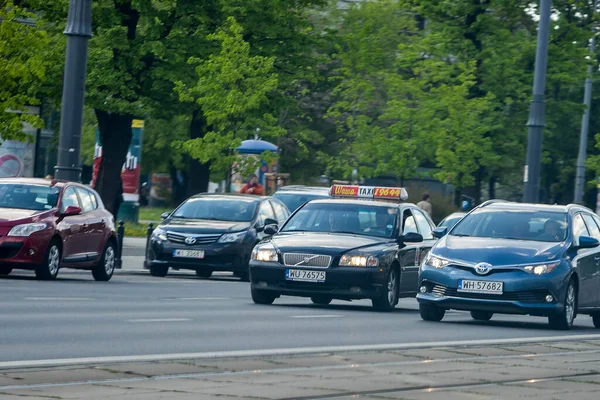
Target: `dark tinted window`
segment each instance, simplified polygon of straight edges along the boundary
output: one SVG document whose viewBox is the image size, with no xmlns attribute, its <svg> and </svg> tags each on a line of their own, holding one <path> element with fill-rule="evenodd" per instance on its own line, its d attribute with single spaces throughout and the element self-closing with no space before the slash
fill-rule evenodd
<svg viewBox="0 0 600 400">
<path fill-rule="evenodd" d="M 288 220 L 281 231 L 287 232 L 296 231 L 346 233 L 380 237 L 391 237 L 396 227 L 397 215 L 398 211 L 397 207 L 386 207 L 357 204 L 337 203 L 322 203 L 309 203 Z"/>
<path fill-rule="evenodd" d="M 56 206 L 58 198 L 59 190 L 53 187 L 38 185 L 16 184 L 0 184 L 0 208 L 10 208 L 34 210 L 42 211 L 43 210 L 49 210 Z"/>
<path fill-rule="evenodd" d="M 535 241 L 556 242 L 565 240 L 567 232 L 567 214 L 562 212 L 509 209 L 489 209 L 483 208 L 475 211 L 464 218 L 451 230 L 450 235 L 459 236 L 485 237 Z"/>
<path fill-rule="evenodd" d="M 293 193 L 277 192 L 272 195 L 272 197 L 276 198 L 286 205 L 287 208 L 292 212 L 306 203 L 311 200 L 329 198 L 329 196 L 324 194 L 300 193 Z"/>
<path fill-rule="evenodd" d="M 172 218 L 213 220 L 239 222 L 251 222 L 256 212 L 258 201 L 241 197 L 239 198 L 224 196 L 207 196 L 203 197 L 191 198 L 178 207 L 172 214 Z"/>
<path fill-rule="evenodd" d="M 80 203 L 74 188 L 72 187 L 68 187 L 64 192 L 62 199 L 61 207 L 61 211 L 65 211 L 67 207 L 72 206 L 77 207 L 81 207 Z"/>
</svg>

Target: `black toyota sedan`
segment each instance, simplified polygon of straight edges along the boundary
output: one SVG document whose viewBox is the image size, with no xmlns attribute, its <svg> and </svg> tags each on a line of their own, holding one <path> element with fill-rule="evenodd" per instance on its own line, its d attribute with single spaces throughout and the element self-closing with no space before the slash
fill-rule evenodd
<svg viewBox="0 0 600 400">
<path fill-rule="evenodd" d="M 269 197 L 235 194 L 200 194 L 190 198 L 181 204 L 174 212 L 163 215 L 163 221 L 153 232 L 147 246 L 145 266 L 153 276 L 163 277 L 167 275 L 169 268 L 195 270 L 198 277 L 209 278 L 214 271 L 231 271 L 243 280 L 248 280 L 248 264 L 253 247 L 266 236 L 265 227 L 281 224 L 287 219 L 290 213 L 286 206 L 278 200 Z"/>
<path fill-rule="evenodd" d="M 387 189 L 378 196 L 378 188 L 351 186 L 334 186 L 331 193 L 336 197 L 351 197 L 344 199 L 330 199 L 310 201 L 297 210 L 273 236 L 264 240 L 253 249 L 250 265 L 251 292 L 254 303 L 269 304 L 282 295 L 309 297 L 315 304 L 328 304 L 334 299 L 344 300 L 371 299 L 374 308 L 383 311 L 392 310 L 397 304 L 399 297 L 414 297 L 417 292 L 418 269 L 421 260 L 435 242 L 432 232 L 434 225 L 430 218 L 413 204 L 395 202 L 375 201 L 380 198 L 390 198 L 389 193 L 402 193 L 399 189 Z M 267 229 L 272 234 L 273 226 Z"/>
</svg>

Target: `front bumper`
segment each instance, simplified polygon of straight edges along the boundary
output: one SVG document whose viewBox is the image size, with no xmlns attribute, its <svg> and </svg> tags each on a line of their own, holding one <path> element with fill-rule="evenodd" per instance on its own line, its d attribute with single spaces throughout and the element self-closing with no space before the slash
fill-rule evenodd
<svg viewBox="0 0 600 400">
<path fill-rule="evenodd" d="M 548 316 L 562 311 L 564 307 L 564 297 L 566 290 L 566 280 L 564 273 L 555 271 L 547 276 L 532 275 L 524 271 L 499 272 L 484 276 L 480 276 L 468 271 L 449 268 L 438 269 L 428 266 L 423 266 L 419 278 L 419 288 L 426 287 L 426 293 L 419 291 L 417 295 L 417 301 L 421 304 L 432 304 L 442 308 L 469 311 L 479 310 L 497 313 L 542 316 Z M 464 293 L 458 291 L 458 283 L 461 279 L 485 281 L 503 282 L 503 294 Z M 551 301 L 546 300 L 548 296 L 552 297 Z"/>
<path fill-rule="evenodd" d="M 52 237 L 53 232 L 49 230 L 34 233 L 28 237 L 18 237 L 0 236 L 0 265 L 21 269 L 34 269 L 36 265 L 42 264 L 47 250 L 47 247 Z"/>
<path fill-rule="evenodd" d="M 143 266 L 147 269 L 154 265 L 167 265 L 176 269 L 189 269 L 193 270 L 204 269 L 211 269 L 215 271 L 223 271 L 246 272 L 248 267 L 248 261 L 255 243 L 248 241 L 237 243 L 221 243 L 215 242 L 208 245 L 187 245 L 151 238 L 146 251 L 146 259 Z M 204 258 L 200 259 L 192 258 L 174 257 L 173 253 L 175 249 L 192 250 L 199 250 L 204 251 Z"/>
<path fill-rule="evenodd" d="M 250 277 L 252 288 L 269 291 L 288 296 L 310 297 L 317 295 L 324 295 L 335 299 L 352 300 L 379 297 L 386 289 L 385 285 L 386 279 L 386 270 L 381 268 L 331 267 L 326 269 L 312 268 L 305 268 L 312 271 L 322 271 L 326 273 L 325 282 L 320 283 L 291 281 L 286 279 L 286 270 L 291 268 L 280 264 L 250 261 Z M 291 269 L 301 269 L 292 267 Z"/>
</svg>

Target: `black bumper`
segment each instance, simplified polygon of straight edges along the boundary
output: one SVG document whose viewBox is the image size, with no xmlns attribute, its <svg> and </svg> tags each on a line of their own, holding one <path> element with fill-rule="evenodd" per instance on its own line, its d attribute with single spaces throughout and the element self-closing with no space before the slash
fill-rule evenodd
<svg viewBox="0 0 600 400">
<path fill-rule="evenodd" d="M 286 270 L 291 268 L 278 264 L 274 264 L 250 261 L 250 279 L 253 288 L 272 292 L 283 295 L 305 297 L 309 297 L 317 295 L 323 295 L 334 299 L 351 300 L 379 297 L 385 291 L 386 269 L 372 268 L 344 267 L 336 267 L 324 269 L 306 269 L 326 272 L 325 282 L 319 283 L 291 281 L 286 279 Z"/>
<path fill-rule="evenodd" d="M 175 269 L 186 269 L 195 270 L 210 269 L 214 271 L 248 272 L 248 261 L 255 243 L 248 242 L 227 244 L 214 243 L 206 247 L 180 245 L 164 241 L 152 240 L 149 244 L 146 254 L 146 258 L 144 264 L 144 268 L 148 269 L 153 265 L 168 266 Z M 204 258 L 200 259 L 174 257 L 172 252 L 176 249 L 197 250 L 204 250 Z"/>
</svg>

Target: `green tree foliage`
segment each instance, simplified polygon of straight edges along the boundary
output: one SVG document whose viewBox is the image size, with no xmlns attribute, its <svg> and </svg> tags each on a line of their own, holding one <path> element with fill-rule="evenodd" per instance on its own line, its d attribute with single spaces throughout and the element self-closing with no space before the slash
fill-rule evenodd
<svg viewBox="0 0 600 400">
<path fill-rule="evenodd" d="M 35 127 L 41 127 L 41 121 L 39 117 L 27 113 L 26 107 L 36 105 L 40 103 L 38 95 L 45 78 L 47 63 L 43 56 L 43 50 L 48 42 L 46 33 L 38 28 L 36 16 L 15 5 L 13 1 L 3 1 L 0 5 L 0 133 L 2 140 L 23 140 L 28 139 L 23 131 L 23 123 L 28 123 Z"/>
</svg>

